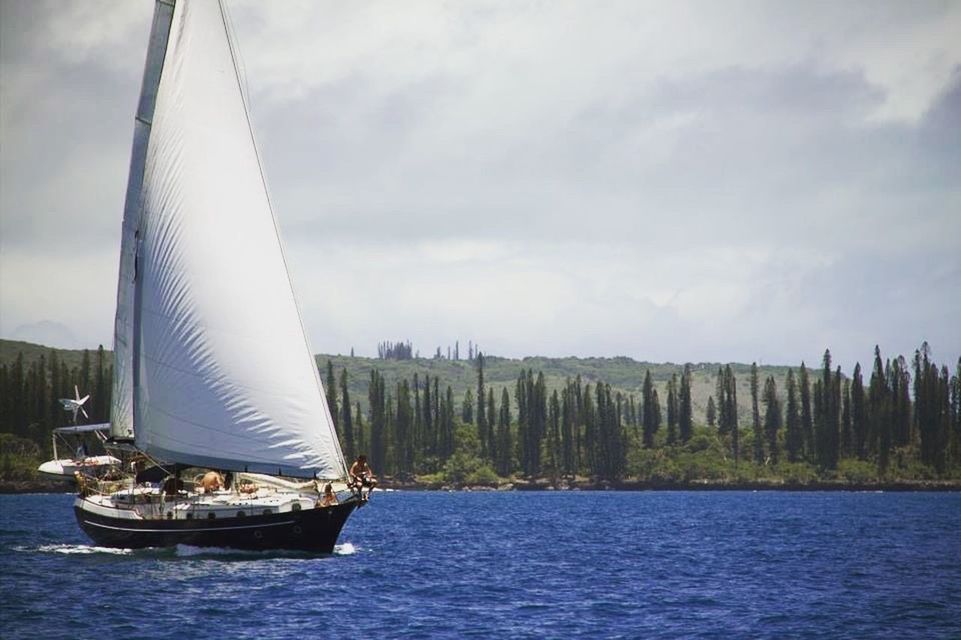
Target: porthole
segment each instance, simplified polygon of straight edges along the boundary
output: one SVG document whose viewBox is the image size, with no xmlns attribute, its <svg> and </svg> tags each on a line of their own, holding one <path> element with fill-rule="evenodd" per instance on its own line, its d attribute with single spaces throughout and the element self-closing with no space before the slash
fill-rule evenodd
<svg viewBox="0 0 961 640">
<path fill-rule="evenodd" d="M 246 517 L 247 513 L 243 510 L 239 510 L 237 513 L 237 517 L 239 518 Z"/>
<path fill-rule="evenodd" d="M 254 533 L 254 537 L 257 539 L 262 539 L 263 536 L 262 531 L 259 530 L 255 530 Z"/>
<path fill-rule="evenodd" d="M 210 519 L 214 519 L 216 518 L 216 514 L 213 512 L 209 512 L 207 518 Z"/>
<path fill-rule="evenodd" d="M 302 508 L 301 504 L 298 502 L 296 502 L 291 505 L 291 511 L 300 511 Z"/>
<path fill-rule="evenodd" d="M 302 533 L 302 529 L 299 525 L 295 525 L 292 529 L 294 534 L 298 535 Z"/>
</svg>

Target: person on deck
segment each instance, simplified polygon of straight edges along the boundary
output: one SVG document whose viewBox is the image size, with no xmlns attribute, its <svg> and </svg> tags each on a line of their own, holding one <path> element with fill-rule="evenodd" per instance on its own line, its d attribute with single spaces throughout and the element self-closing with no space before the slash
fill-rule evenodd
<svg viewBox="0 0 961 640">
<path fill-rule="evenodd" d="M 369 499 L 370 494 L 377 485 L 377 481 L 372 472 L 369 466 L 365 455 L 359 455 L 356 460 L 352 465 L 349 471 L 351 486 L 357 489 L 359 495 L 363 499 L 363 488 L 368 486 L 368 491 L 367 495 Z"/>
<path fill-rule="evenodd" d="M 221 489 L 223 486 L 223 480 L 220 474 L 215 471 L 208 471 L 203 477 L 201 484 L 205 493 L 211 493 Z"/>
<path fill-rule="evenodd" d="M 332 485 L 329 483 L 327 483 L 324 488 L 324 493 L 321 499 L 320 503 L 320 507 L 330 507 L 338 504 L 337 498 L 332 489 Z"/>
</svg>

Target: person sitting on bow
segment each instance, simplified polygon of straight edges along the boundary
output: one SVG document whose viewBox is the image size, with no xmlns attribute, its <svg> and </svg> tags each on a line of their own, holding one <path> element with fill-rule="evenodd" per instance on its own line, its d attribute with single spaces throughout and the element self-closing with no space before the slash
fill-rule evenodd
<svg viewBox="0 0 961 640">
<path fill-rule="evenodd" d="M 351 486 L 357 490 L 360 497 L 363 498 L 363 488 L 368 487 L 367 498 L 377 485 L 377 481 L 369 466 L 365 455 L 359 455 L 349 470 L 349 477 Z"/>
</svg>

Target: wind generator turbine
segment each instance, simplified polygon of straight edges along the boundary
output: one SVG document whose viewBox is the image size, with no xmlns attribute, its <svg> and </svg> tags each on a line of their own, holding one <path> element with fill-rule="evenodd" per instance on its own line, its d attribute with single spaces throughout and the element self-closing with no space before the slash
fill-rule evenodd
<svg viewBox="0 0 961 640">
<path fill-rule="evenodd" d="M 89 399 L 90 395 L 87 395 L 82 398 L 80 397 L 78 388 L 75 384 L 75 398 L 63 398 L 59 400 L 65 411 L 72 412 L 72 419 L 74 424 L 76 424 L 78 411 L 82 413 L 85 418 L 89 420 L 89 416 L 83 408 L 83 404 Z"/>
</svg>

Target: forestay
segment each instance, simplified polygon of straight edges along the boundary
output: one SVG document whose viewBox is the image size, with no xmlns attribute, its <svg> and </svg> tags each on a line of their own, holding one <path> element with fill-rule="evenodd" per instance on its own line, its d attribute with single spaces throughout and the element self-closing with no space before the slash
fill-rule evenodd
<svg viewBox="0 0 961 640">
<path fill-rule="evenodd" d="M 147 150 L 142 190 L 133 324 L 134 418 L 136 445 L 159 459 L 198 466 L 305 477 L 344 478 L 345 464 L 298 311 L 252 133 L 228 27 L 221 4 L 215 0 L 176 2 L 164 58 Z"/>
</svg>

